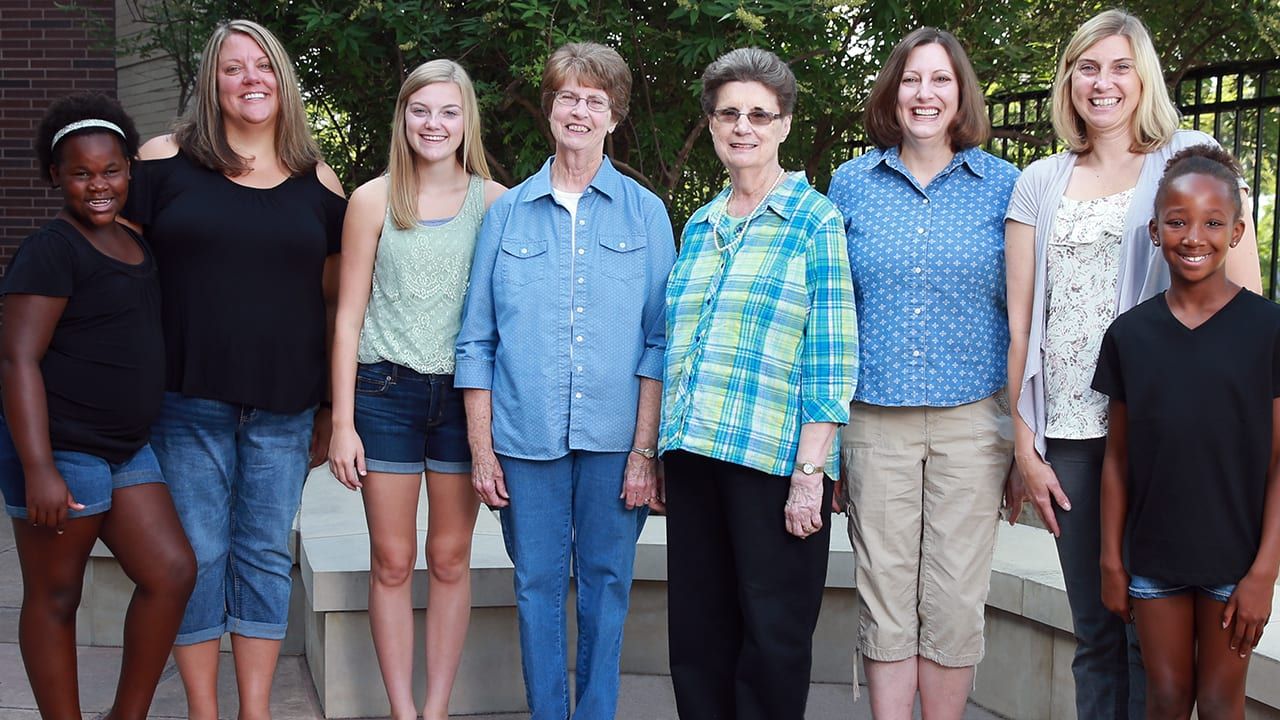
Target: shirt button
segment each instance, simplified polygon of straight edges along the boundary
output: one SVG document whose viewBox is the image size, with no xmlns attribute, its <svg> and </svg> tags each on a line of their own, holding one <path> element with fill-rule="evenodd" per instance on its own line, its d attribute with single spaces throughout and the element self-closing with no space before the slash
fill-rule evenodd
<svg viewBox="0 0 1280 720">
<path fill-rule="evenodd" d="M 626 243 L 624 242 L 619 242 L 618 245 L 619 249 L 625 249 L 626 247 Z"/>
<path fill-rule="evenodd" d="M 914 314 L 918 315 L 922 313 L 922 308 L 917 307 L 914 311 Z"/>
<path fill-rule="evenodd" d="M 583 336 L 579 335 L 575 337 L 576 341 L 580 343 L 583 342 Z"/>
<path fill-rule="evenodd" d="M 582 226 L 586 224 L 585 220 L 579 220 L 579 225 Z"/>
<path fill-rule="evenodd" d="M 578 252 L 579 255 L 581 255 L 585 254 L 585 249 L 583 248 L 579 248 L 577 252 Z"/>
<path fill-rule="evenodd" d="M 921 227 L 918 228 L 918 233 L 920 234 L 924 234 L 925 232 L 925 228 Z"/>
<path fill-rule="evenodd" d="M 580 306 L 576 308 L 576 312 L 578 313 L 582 313 L 584 312 L 584 308 Z"/>
<path fill-rule="evenodd" d="M 575 399 L 581 399 L 582 397 L 582 393 L 580 392 L 575 393 Z"/>
<path fill-rule="evenodd" d="M 583 372 L 583 366 L 579 365 L 576 369 L 579 373 Z"/>
<path fill-rule="evenodd" d="M 914 273 L 918 274 L 922 272 L 922 268 L 920 267 L 916 267 L 912 269 Z"/>
<path fill-rule="evenodd" d="M 584 284 L 585 282 L 585 278 L 580 276 L 577 280 L 578 285 L 579 284 Z"/>
<path fill-rule="evenodd" d="M 912 356 L 914 357 L 919 357 L 922 353 L 918 350 L 913 351 Z"/>
<path fill-rule="evenodd" d="M 927 198 L 924 198 L 923 200 L 923 204 L 927 205 L 931 201 Z"/>
<path fill-rule="evenodd" d="M 520 252 L 522 253 L 520 254 L 526 254 L 528 253 L 528 249 L 526 248 L 521 248 Z"/>
</svg>

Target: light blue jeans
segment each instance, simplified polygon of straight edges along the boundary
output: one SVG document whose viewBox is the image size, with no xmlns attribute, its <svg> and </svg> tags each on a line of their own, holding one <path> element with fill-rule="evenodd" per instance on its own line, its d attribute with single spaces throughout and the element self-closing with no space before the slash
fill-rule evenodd
<svg viewBox="0 0 1280 720">
<path fill-rule="evenodd" d="M 647 516 L 647 509 L 627 510 L 620 496 L 628 453 L 598 453 L 575 451 L 553 461 L 533 461 L 499 456 L 511 504 L 501 512 L 504 541 L 515 568 L 514 581 L 520 629 L 522 665 L 532 720 L 564 720 L 570 717 L 566 619 L 570 562 L 576 582 L 578 635 L 573 719 L 580 720 L 612 720 L 616 712 L 624 621 L 628 610 L 636 543 Z"/>
<path fill-rule="evenodd" d="M 239 405 L 166 393 L 160 417 L 153 427 L 151 444 L 163 470 L 181 522 L 197 558 L 197 580 L 174 643 L 185 646 L 219 638 L 225 631 L 251 638 L 278 640 L 285 636 L 290 596 L 292 559 L 287 544 L 307 472 L 314 410 L 293 414 L 278 414 Z"/>
</svg>

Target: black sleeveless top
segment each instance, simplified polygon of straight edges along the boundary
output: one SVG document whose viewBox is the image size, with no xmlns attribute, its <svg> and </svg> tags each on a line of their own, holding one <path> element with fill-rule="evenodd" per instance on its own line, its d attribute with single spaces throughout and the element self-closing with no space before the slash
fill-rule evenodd
<svg viewBox="0 0 1280 720">
<path fill-rule="evenodd" d="M 196 163 L 181 151 L 174 157 L 133 163 L 129 198 L 123 216 L 143 226 L 157 259 L 162 291 L 162 313 L 167 363 L 166 389 L 183 395 L 240 404 L 280 413 L 298 413 L 319 402 L 327 375 L 325 338 L 326 316 L 322 290 L 323 266 L 328 255 L 339 252 L 346 201 L 323 186 L 314 171 L 295 176 L 270 189 L 248 188 Z"/>
</svg>

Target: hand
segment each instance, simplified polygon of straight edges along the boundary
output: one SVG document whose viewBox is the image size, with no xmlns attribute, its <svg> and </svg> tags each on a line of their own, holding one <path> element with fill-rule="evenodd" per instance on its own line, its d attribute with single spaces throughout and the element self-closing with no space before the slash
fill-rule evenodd
<svg viewBox="0 0 1280 720">
<path fill-rule="evenodd" d="M 784 512 L 787 532 L 797 537 L 805 538 L 815 533 L 822 528 L 821 506 L 823 493 L 823 478 L 822 474 L 807 475 L 795 470 L 792 474 L 789 495 L 784 507 Z"/>
<path fill-rule="evenodd" d="M 363 443 L 353 427 L 343 427 L 333 431 L 329 440 L 328 453 L 329 469 L 336 479 L 347 488 L 355 491 L 362 489 L 362 479 L 367 473 Z"/>
<path fill-rule="evenodd" d="M 660 459 L 656 463 L 656 491 L 653 499 L 649 504 L 651 513 L 666 514 L 666 504 L 665 472 L 664 465 Z"/>
<path fill-rule="evenodd" d="M 28 520 L 33 527 L 45 527 L 55 529 L 58 534 L 63 534 L 68 509 L 83 510 L 85 506 L 76 501 L 67 487 L 64 479 L 56 469 L 51 466 L 46 469 L 37 470 L 33 472 L 24 470 Z"/>
<path fill-rule="evenodd" d="M 1029 459 L 1017 458 L 1018 471 L 1023 481 L 1026 495 L 1050 532 L 1056 537 L 1060 536 L 1060 531 L 1053 505 L 1055 503 L 1064 510 L 1070 511 L 1071 507 L 1070 502 L 1051 467 L 1037 456 Z"/>
<path fill-rule="evenodd" d="M 314 419 L 312 440 L 310 445 L 309 468 L 315 468 L 325 462 L 327 452 L 330 446 L 330 438 L 332 431 L 332 409 L 323 405 L 317 408 Z"/>
<path fill-rule="evenodd" d="M 1231 628 L 1230 639 L 1230 648 L 1244 658 L 1258 645 L 1271 612 L 1274 583 L 1247 573 L 1237 586 L 1227 603 L 1223 614 L 1222 625 L 1224 630 Z"/>
<path fill-rule="evenodd" d="M 629 452 L 624 472 L 622 491 L 618 498 L 624 499 L 628 510 L 649 505 L 657 496 L 656 459 L 646 458 L 635 452 Z"/>
<path fill-rule="evenodd" d="M 834 483 L 834 488 L 831 506 L 832 513 L 844 513 L 846 509 L 846 500 L 844 494 L 846 484 L 844 480 L 836 480 Z"/>
<path fill-rule="evenodd" d="M 1010 526 L 1015 525 L 1021 514 L 1024 502 L 1028 498 L 1026 486 L 1016 462 L 1011 462 L 1004 487 L 1004 508 L 1006 512 L 1006 519 Z"/>
<path fill-rule="evenodd" d="M 1104 606 L 1110 611 L 1118 616 L 1126 623 L 1131 623 L 1133 619 L 1131 599 L 1128 593 L 1130 577 L 1121 563 L 1110 564 L 1104 561 L 1101 568 L 1102 598 Z"/>
<path fill-rule="evenodd" d="M 505 507 L 509 505 L 509 495 L 506 488 L 504 474 L 500 465 L 492 449 L 477 452 L 473 447 L 472 452 L 472 478 L 473 486 L 481 499 L 485 504 L 493 508 Z"/>
</svg>

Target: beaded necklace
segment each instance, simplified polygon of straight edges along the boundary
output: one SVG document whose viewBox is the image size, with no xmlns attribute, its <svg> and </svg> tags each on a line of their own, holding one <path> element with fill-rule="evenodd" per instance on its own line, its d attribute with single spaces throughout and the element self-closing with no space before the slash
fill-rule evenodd
<svg viewBox="0 0 1280 720">
<path fill-rule="evenodd" d="M 730 242 L 722 245 L 720 241 L 717 226 L 726 214 L 729 201 L 732 197 L 732 191 L 719 215 L 712 222 L 713 243 L 717 250 L 723 253 L 728 251 L 743 240 L 749 223 L 754 219 L 765 202 L 786 175 L 786 170 L 780 170 L 779 174 L 772 185 L 738 228 Z"/>
</svg>

